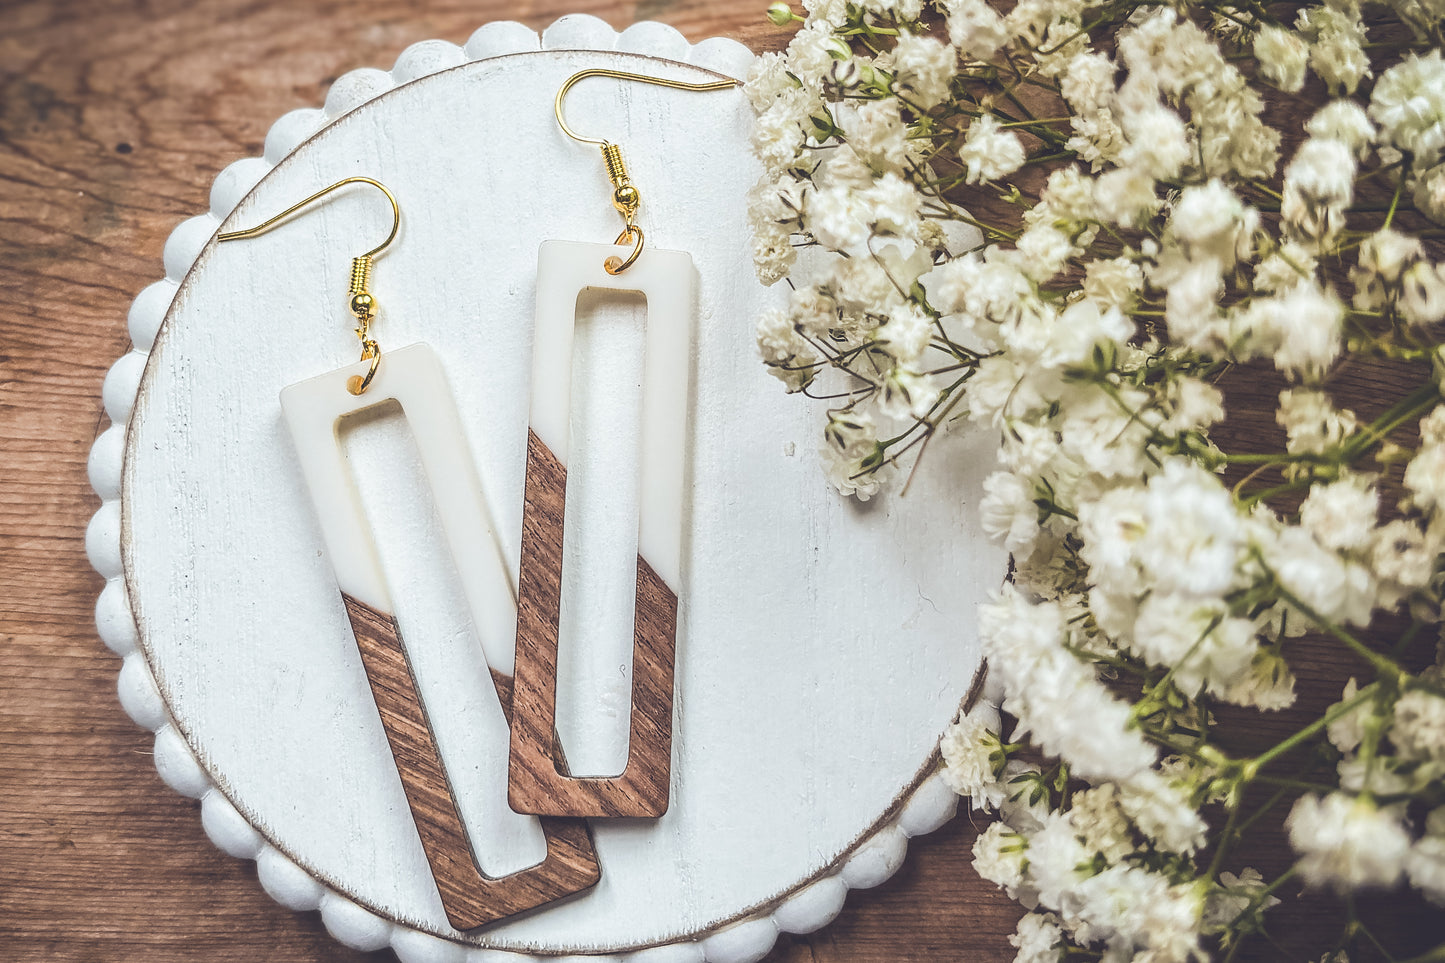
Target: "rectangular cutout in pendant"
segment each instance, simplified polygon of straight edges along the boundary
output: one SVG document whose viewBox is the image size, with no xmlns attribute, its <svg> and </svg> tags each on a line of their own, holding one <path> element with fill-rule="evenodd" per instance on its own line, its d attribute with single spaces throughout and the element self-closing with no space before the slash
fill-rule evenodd
<svg viewBox="0 0 1445 963">
<path fill-rule="evenodd" d="M 674 659 L 681 567 L 683 490 L 690 392 L 691 350 L 695 292 L 692 260 L 686 253 L 648 249 L 621 277 L 608 274 L 602 266 L 606 257 L 627 253 L 617 246 L 552 240 L 540 248 L 519 591 L 509 797 L 513 810 L 541 815 L 657 817 L 666 811 L 670 793 Z M 578 295 L 587 287 L 640 292 L 647 301 L 640 443 L 638 550 L 635 568 L 633 654 L 627 764 L 617 777 L 572 777 L 564 772 L 555 730 L 567 462 L 570 446 L 572 364 Z"/>
<path fill-rule="evenodd" d="M 639 511 L 641 394 L 647 309 L 645 299 L 635 293 L 589 288 L 579 295 L 571 376 L 570 455 L 567 471 L 557 669 L 556 730 L 573 776 L 616 777 L 625 770 L 629 744 Z"/>
<path fill-rule="evenodd" d="M 382 564 L 394 609 L 392 613 L 405 643 L 405 662 L 423 699 L 427 726 L 446 765 L 446 775 L 479 870 L 492 879 L 530 868 L 546 857 L 546 843 L 536 818 L 517 814 L 506 803 L 506 774 L 510 735 L 501 703 L 493 697 L 492 666 L 504 667 L 510 676 L 514 627 L 509 625 L 504 639 L 481 638 L 468 608 L 461 578 L 447 545 L 447 535 L 406 414 L 397 402 L 384 402 L 344 417 L 337 428 L 342 451 L 367 516 L 367 525 Z"/>
</svg>

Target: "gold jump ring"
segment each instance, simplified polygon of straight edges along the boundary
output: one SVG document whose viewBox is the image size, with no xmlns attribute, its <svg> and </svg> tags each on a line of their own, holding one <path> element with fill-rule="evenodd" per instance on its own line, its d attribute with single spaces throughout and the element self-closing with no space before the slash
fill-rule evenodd
<svg viewBox="0 0 1445 963">
<path fill-rule="evenodd" d="M 604 262 L 604 269 L 611 275 L 617 276 L 633 265 L 640 255 L 644 245 L 644 235 L 642 229 L 636 225 L 627 225 L 613 243 L 618 246 L 633 241 L 634 246 L 632 252 L 623 260 L 614 255 L 607 258 Z"/>
<path fill-rule="evenodd" d="M 363 341 L 361 360 L 370 360 L 371 364 L 367 373 L 363 376 L 352 376 L 347 383 L 347 389 L 353 395 L 360 395 L 366 391 L 377 373 L 381 357 L 381 351 L 376 341 L 368 339 Z"/>
</svg>

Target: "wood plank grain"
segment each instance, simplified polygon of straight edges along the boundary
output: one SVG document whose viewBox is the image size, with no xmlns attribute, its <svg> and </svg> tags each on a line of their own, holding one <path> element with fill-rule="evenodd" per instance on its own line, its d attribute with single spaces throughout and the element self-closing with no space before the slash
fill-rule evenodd
<svg viewBox="0 0 1445 963">
<path fill-rule="evenodd" d="M 487 19 L 517 19 L 539 29 L 564 13 L 583 9 L 623 27 L 634 18 L 632 4 L 595 2 L 390 4 L 369 0 L 350 2 L 37 0 L 0 4 L 0 358 L 0 672 L 0 945 L 2 959 L 71 961 L 241 959 L 262 963 L 393 959 L 346 949 L 326 933 L 317 914 L 286 911 L 261 891 L 252 865 L 217 852 L 200 827 L 197 805 L 164 787 L 150 762 L 150 736 L 126 719 L 114 695 L 119 660 L 98 644 L 91 615 L 102 583 L 86 562 L 82 534 L 97 503 L 86 481 L 86 459 L 93 436 L 106 426 L 98 394 L 105 370 L 127 348 L 126 313 L 132 297 L 162 274 L 161 247 L 175 223 L 205 209 L 214 173 L 235 159 L 260 154 L 268 125 L 287 110 L 320 105 L 333 78 L 355 67 L 388 65 L 408 43 L 438 36 L 461 42 Z M 744 21 L 768 29 L 752 8 L 715 11 L 701 3 L 654 11 L 700 40 Z"/>
<path fill-rule="evenodd" d="M 535 433 L 529 430 L 522 532 L 514 694 L 512 703 L 509 803 L 516 812 L 559 816 L 658 817 L 667 810 L 671 767 L 671 738 L 677 598 L 641 556 L 637 557 L 629 744 L 626 766 L 617 777 L 584 777 L 565 774 L 555 727 L 566 483 L 566 469 Z"/>
<path fill-rule="evenodd" d="M 469 930 L 580 893 L 596 884 L 601 874 L 587 825 L 581 820 L 544 818 L 540 821 L 547 847 L 546 857 L 538 864 L 503 877 L 488 877 L 480 870 L 455 803 L 449 781 L 410 668 L 395 618 L 343 593 L 343 599 L 387 738 L 449 922 L 459 930 Z M 511 685 L 497 684 L 497 693 L 510 720 Z"/>
<path fill-rule="evenodd" d="M 393 3 L 382 0 L 7 0 L 0 11 L 0 599 L 0 960 L 68 963 L 125 960 L 171 963 L 230 959 L 259 963 L 355 963 L 395 958 L 349 950 L 327 935 L 317 913 L 293 913 L 263 894 L 251 865 L 215 850 L 200 827 L 197 804 L 166 789 L 150 764 L 151 736 L 127 721 L 114 695 L 119 661 L 96 640 L 92 612 L 102 582 L 85 560 L 82 534 L 98 503 L 86 482 L 86 459 L 93 436 L 107 424 L 98 395 L 105 370 L 127 347 L 126 314 L 130 299 L 160 275 L 164 238 L 178 221 L 205 209 L 214 173 L 235 159 L 260 154 L 270 122 L 289 110 L 320 105 L 333 78 L 354 67 L 387 66 L 411 42 L 438 36 L 460 43 L 485 20 L 514 19 L 540 29 L 565 12 L 589 12 L 621 27 L 641 18 L 668 21 L 692 40 L 729 35 L 759 50 L 782 48 L 787 36 L 764 21 L 765 0 L 572 0 Z M 987 821 L 963 815 L 939 833 L 913 842 L 902 871 L 877 889 L 851 894 L 841 917 L 817 934 L 783 937 L 768 963 L 885 963 L 963 959 L 983 963 L 1013 959 L 1007 940 L 1021 911 L 968 866 L 973 839 Z M 1340 905 L 1324 899 L 1290 904 L 1286 931 L 1298 934 L 1284 953 L 1265 945 L 1255 959 L 1300 959 L 1339 925 Z M 1332 701 L 1352 668 L 1321 644 L 1298 642 L 1301 700 L 1311 707 Z M 1233 410 L 1258 413 L 1259 431 L 1271 430 L 1276 387 L 1244 376 L 1230 390 Z M 1251 858 L 1275 868 L 1288 856 L 1276 829 L 1251 843 Z M 1438 933 L 1438 916 L 1416 915 L 1393 935 Z M 1372 389 L 1349 386 L 1341 403 L 1359 404 Z"/>
</svg>

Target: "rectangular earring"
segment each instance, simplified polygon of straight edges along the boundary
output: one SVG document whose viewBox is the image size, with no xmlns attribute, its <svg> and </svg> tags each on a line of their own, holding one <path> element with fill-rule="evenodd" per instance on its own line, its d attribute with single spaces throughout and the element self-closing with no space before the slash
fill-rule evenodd
<svg viewBox="0 0 1445 963">
<path fill-rule="evenodd" d="M 396 236 L 400 213 L 391 191 L 370 178 L 353 177 L 334 184 L 257 227 L 218 236 L 222 242 L 261 234 L 309 203 L 347 184 L 364 182 L 381 190 L 391 203 L 394 217 L 392 233 L 381 246 L 353 261 L 350 304 L 362 346 L 361 362 L 283 388 L 280 401 L 392 755 L 447 918 L 459 930 L 472 929 L 588 889 L 600 879 L 600 869 L 587 825 L 580 820 L 541 819 L 548 854 L 540 864 L 503 877 L 487 877 L 477 863 L 414 678 L 372 532 L 339 440 L 338 428 L 343 418 L 391 401 L 399 405 L 408 419 L 476 630 L 488 637 L 509 633 L 516 613 L 510 578 L 441 361 L 427 344 L 414 344 L 388 353 L 383 364 L 379 346 L 367 335 L 377 307 L 367 288 L 373 258 Z M 510 725 L 513 680 L 493 669 L 494 689 Z"/>
<path fill-rule="evenodd" d="M 572 75 L 555 95 L 554 112 L 561 130 L 572 139 L 599 146 L 613 189 L 612 203 L 625 224 L 613 245 L 565 241 L 544 241 L 538 255 L 537 297 L 517 619 L 516 667 L 509 776 L 509 804 L 518 812 L 561 816 L 658 817 L 667 810 L 670 796 L 675 648 L 682 572 L 683 513 L 696 274 L 689 254 L 644 247 L 644 233 L 634 220 L 641 201 L 616 144 L 575 134 L 562 111 L 566 94 L 579 81 L 595 76 L 694 91 L 719 90 L 737 85 L 733 80 L 694 84 L 609 69 L 587 69 Z M 578 295 L 588 287 L 640 292 L 647 304 L 641 421 L 639 510 L 628 753 L 624 770 L 615 777 L 574 777 L 566 774 L 555 728 L 567 469 L 569 457 L 573 350 Z M 567 643 L 586 645 L 585 637 Z"/>
<path fill-rule="evenodd" d="M 604 270 L 604 260 L 619 253 L 617 246 L 549 240 L 539 250 L 538 286 L 520 569 L 509 801 L 518 812 L 573 816 L 660 816 L 669 800 L 674 659 L 683 526 L 683 499 L 695 269 L 686 253 L 647 249 L 622 278 Z M 566 477 L 569 448 L 571 370 L 578 295 L 588 287 L 643 293 L 647 306 L 640 448 L 641 462 L 631 705 L 627 767 L 616 777 L 572 777 L 562 771 L 555 727 Z"/>
<path fill-rule="evenodd" d="M 451 791 L 445 765 L 417 689 L 369 525 L 339 443 L 337 428 L 341 419 L 389 401 L 399 402 L 410 424 L 478 631 L 509 631 L 514 607 L 505 565 L 494 539 L 477 477 L 439 359 L 426 344 L 415 344 L 390 352 L 364 395 L 349 393 L 347 383 L 365 373 L 366 361 L 283 388 L 281 403 L 321 525 L 322 533 L 387 738 L 448 920 L 458 929 L 471 929 L 583 891 L 597 882 L 601 874 L 587 827 L 581 820 L 541 819 L 548 854 L 542 863 L 502 878 L 487 877 L 478 866 Z M 494 689 L 511 724 L 512 680 L 493 669 Z"/>
</svg>

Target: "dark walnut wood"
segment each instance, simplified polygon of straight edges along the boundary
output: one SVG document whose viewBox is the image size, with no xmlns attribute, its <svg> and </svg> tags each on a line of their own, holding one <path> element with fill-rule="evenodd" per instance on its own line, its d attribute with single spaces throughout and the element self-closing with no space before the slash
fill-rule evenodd
<svg viewBox="0 0 1445 963">
<path fill-rule="evenodd" d="M 445 769 L 414 682 L 395 618 L 343 593 L 345 606 L 395 762 L 448 919 L 459 931 L 472 929 L 581 892 L 595 885 L 601 876 L 597 858 L 586 824 L 581 820 L 546 818 L 540 820 L 547 844 L 547 855 L 541 863 L 498 879 L 486 876 L 479 867 L 458 812 Z M 511 692 L 505 676 L 492 675 L 505 712 L 510 717 Z"/>
<path fill-rule="evenodd" d="M 575 777 L 567 774 L 555 728 L 558 638 L 561 597 L 566 470 L 551 451 L 529 430 L 523 521 L 509 777 L 509 803 L 517 812 L 557 816 L 658 817 L 667 810 L 671 767 L 671 731 L 677 598 L 639 554 L 637 561 L 629 748 L 626 767 L 617 777 Z"/>
</svg>

